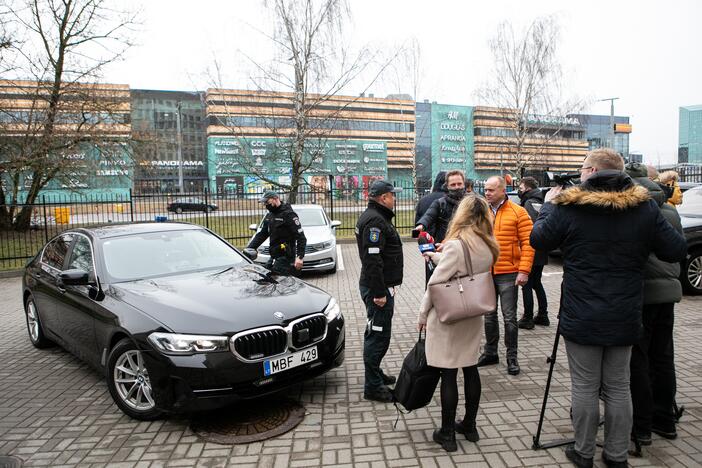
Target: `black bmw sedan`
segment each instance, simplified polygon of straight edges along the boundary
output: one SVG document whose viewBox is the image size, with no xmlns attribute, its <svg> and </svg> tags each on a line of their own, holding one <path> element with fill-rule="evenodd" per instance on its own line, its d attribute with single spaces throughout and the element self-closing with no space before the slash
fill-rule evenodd
<svg viewBox="0 0 702 468">
<path fill-rule="evenodd" d="M 38 349 L 57 343 L 106 374 L 108 388 L 118 408 L 135 419 L 152 420 L 167 412 L 212 409 L 237 400 L 264 396 L 319 375 L 343 363 L 345 342 L 344 319 L 336 300 L 323 291 L 296 278 L 271 275 L 265 268 L 254 264 L 224 240 L 203 227 L 182 223 L 147 223 L 71 229 L 50 240 L 28 264 L 23 277 L 23 297 L 30 340 Z"/>
</svg>

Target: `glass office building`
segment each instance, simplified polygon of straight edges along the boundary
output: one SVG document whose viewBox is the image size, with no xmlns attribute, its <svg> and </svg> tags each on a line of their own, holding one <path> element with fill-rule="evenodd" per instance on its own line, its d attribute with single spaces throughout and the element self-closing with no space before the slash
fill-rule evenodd
<svg viewBox="0 0 702 468">
<path fill-rule="evenodd" d="M 679 108 L 679 136 L 678 163 L 685 163 L 702 164 L 702 105 L 693 105 Z"/>
<path fill-rule="evenodd" d="M 614 144 L 611 143 L 612 134 L 610 126 L 611 124 L 611 117 L 607 115 L 572 114 L 567 117 L 577 118 L 585 128 L 585 137 L 588 142 L 588 150 L 605 147 L 611 147 L 625 158 L 625 160 L 629 160 L 629 136 L 632 130 L 629 119 L 629 117 L 619 116 L 614 116 Z"/>
</svg>

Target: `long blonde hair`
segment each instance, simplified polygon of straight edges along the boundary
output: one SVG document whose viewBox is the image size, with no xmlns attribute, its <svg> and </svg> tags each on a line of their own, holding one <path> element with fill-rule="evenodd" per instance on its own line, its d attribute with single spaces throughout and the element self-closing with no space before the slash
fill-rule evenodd
<svg viewBox="0 0 702 468">
<path fill-rule="evenodd" d="M 453 239 L 462 239 L 467 241 L 471 233 L 474 233 L 482 239 L 489 248 L 493 256 L 493 263 L 496 262 L 499 256 L 499 246 L 494 235 L 492 215 L 488 203 L 483 199 L 475 195 L 467 195 L 461 202 L 457 208 L 449 225 L 445 241 Z"/>
</svg>

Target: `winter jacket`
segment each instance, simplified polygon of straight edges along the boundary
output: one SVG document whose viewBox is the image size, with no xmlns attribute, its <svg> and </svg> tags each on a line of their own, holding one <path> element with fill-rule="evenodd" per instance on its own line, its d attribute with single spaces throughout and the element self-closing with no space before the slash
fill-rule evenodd
<svg viewBox="0 0 702 468">
<path fill-rule="evenodd" d="M 502 274 L 519 272 L 529 274 L 534 260 L 534 250 L 530 244 L 529 238 L 533 224 L 526 210 L 506 199 L 497 211 L 494 222 L 494 230 L 500 249 L 499 258 L 493 269 L 493 274 Z"/>
<path fill-rule="evenodd" d="M 372 200 L 370 200 L 367 208 L 358 219 L 355 229 L 355 234 L 361 262 L 361 271 L 359 284 L 370 288 L 374 297 L 385 297 L 387 293 L 387 288 L 401 284 L 403 279 L 403 256 L 402 243 L 399 235 L 391 221 L 394 215 L 393 211 Z"/>
<path fill-rule="evenodd" d="M 431 193 L 428 194 L 421 198 L 417 204 L 415 212 L 415 226 L 418 225 L 421 218 L 435 200 L 442 198 L 447 192 L 445 187 L 446 177 L 446 171 L 440 171 L 436 176 Z M 434 232 L 428 231 L 432 236 L 434 236 Z"/>
<path fill-rule="evenodd" d="M 679 302 L 682 298 L 682 288 L 679 280 L 680 264 L 661 261 L 652 252 L 647 259 L 644 275 L 644 304 L 663 304 Z M 651 181 L 648 177 L 646 166 L 638 163 L 631 163 L 626 166 L 626 173 L 633 178 L 635 183 L 644 187 L 648 190 L 649 194 L 659 207 L 663 215 L 675 230 L 682 234 L 682 227 L 680 217 L 675 208 L 667 203 L 668 197 L 665 191 L 658 183 Z"/>
<path fill-rule="evenodd" d="M 428 287 L 421 302 L 419 314 L 419 322 L 427 325 L 425 348 L 428 364 L 435 367 L 446 368 L 458 368 L 471 366 L 476 364 L 479 356 L 480 346 L 484 328 L 483 316 L 474 317 L 449 324 L 444 324 L 439 321 L 432 302 L 431 292 Z M 468 273 L 465 263 L 464 252 L 459 240 L 446 241 L 443 251 L 434 255 L 432 259 L 437 265 L 430 280 L 429 285 L 445 282 L 457 274 L 464 275 Z M 489 272 L 493 261 L 492 253 L 486 243 L 475 234 L 471 233 L 467 243 L 470 251 L 472 267 L 475 273 Z"/>
<path fill-rule="evenodd" d="M 525 209 L 533 223 L 537 218 L 540 210 L 544 202 L 544 194 L 541 189 L 535 188 L 519 195 L 521 206 L 525 208 Z M 534 260 L 533 265 L 548 265 L 548 253 L 540 250 L 535 250 Z"/>
<path fill-rule="evenodd" d="M 304 258 L 307 240 L 297 214 L 296 214 L 289 203 L 281 203 L 277 208 L 267 214 L 264 218 L 261 229 L 248 244 L 249 248 L 256 249 L 270 236 L 270 254 L 272 258 L 287 257 L 291 259 L 295 257 Z"/>
<path fill-rule="evenodd" d="M 641 328 L 641 314 L 643 302 L 644 270 L 649 253 L 654 252 L 659 259 L 669 262 L 681 261 L 686 255 L 686 241 L 666 220 L 645 188 L 634 184 L 630 177 L 621 171 L 603 170 L 595 173 L 582 184 L 564 191 L 550 203 L 544 203 L 531 235 L 531 243 L 536 249 L 551 250 L 560 247 L 563 257 L 563 282 L 562 286 L 559 331 L 568 340 L 582 345 L 603 346 L 624 346 L 636 344 Z"/>
<path fill-rule="evenodd" d="M 447 195 L 434 201 L 426 212 L 421 218 L 417 224 L 423 225 L 427 231 L 432 235 L 437 243 L 442 242 L 446 236 L 449 224 L 457 207 L 461 200 L 457 200 Z"/>
</svg>

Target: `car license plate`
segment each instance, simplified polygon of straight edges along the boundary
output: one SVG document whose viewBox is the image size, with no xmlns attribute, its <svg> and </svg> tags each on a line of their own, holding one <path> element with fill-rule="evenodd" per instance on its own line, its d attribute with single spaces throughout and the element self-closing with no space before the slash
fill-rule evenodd
<svg viewBox="0 0 702 468">
<path fill-rule="evenodd" d="M 278 358 L 264 361 L 264 375 L 267 376 L 312 362 L 318 359 L 317 347 L 316 346 Z"/>
</svg>

